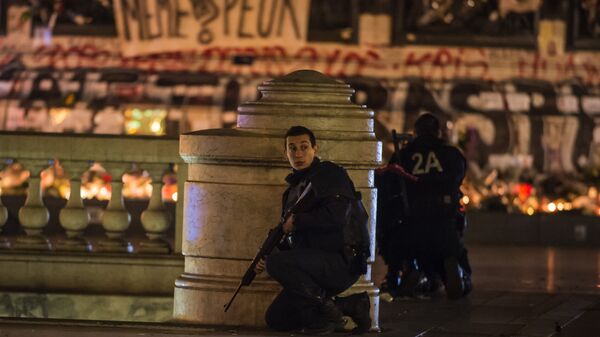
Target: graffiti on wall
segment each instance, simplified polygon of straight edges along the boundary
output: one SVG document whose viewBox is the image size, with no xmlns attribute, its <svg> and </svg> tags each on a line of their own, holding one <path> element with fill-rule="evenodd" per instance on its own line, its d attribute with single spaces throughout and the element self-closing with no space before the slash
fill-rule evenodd
<svg viewBox="0 0 600 337">
<path fill-rule="evenodd" d="M 600 166 L 599 154 L 600 93 L 597 88 L 586 86 L 576 80 L 558 83 L 539 80 L 517 79 L 498 82 L 466 79 L 457 79 L 450 81 L 434 81 L 416 77 L 394 81 L 361 77 L 345 78 L 357 91 L 355 100 L 376 110 L 379 122 L 388 129 L 407 131 L 422 111 L 432 112 L 451 124 L 453 141 L 462 145 L 469 160 L 483 167 L 488 163 L 498 166 L 517 165 L 548 172 L 573 172 L 589 166 Z M 150 105 L 168 107 L 170 119 L 182 118 L 182 112 L 178 110 L 182 102 L 188 107 L 185 123 L 192 129 L 234 125 L 235 108 L 240 102 L 257 99 L 257 85 L 269 77 L 211 77 L 197 83 L 165 85 L 165 77 L 140 72 L 134 82 L 107 82 L 112 78 L 102 73 L 82 70 L 77 73 L 24 71 L 14 85 L 14 90 L 5 89 L 1 94 L 11 104 L 6 104 L 4 129 L 36 130 L 39 125 L 43 130 L 82 132 L 95 132 L 103 129 L 101 116 L 106 113 L 119 114 L 112 108 L 119 105 L 136 106 Z M 67 111 L 55 108 L 69 98 L 78 101 Z M 111 125 L 111 133 L 119 133 L 119 125 Z M 47 121 L 53 118 L 62 122 L 59 126 Z M 88 102 L 105 102 L 95 108 Z M 18 101 L 34 103 L 19 106 Z"/>
<path fill-rule="evenodd" d="M 597 124 L 600 117 L 600 59 L 592 52 L 569 53 L 563 56 L 544 56 L 531 52 L 505 49 L 410 47 L 405 48 L 320 46 L 208 47 L 201 51 L 165 53 L 126 58 L 119 52 L 118 41 L 109 39 L 73 38 L 55 38 L 52 45 L 35 47 L 20 45 L 9 37 L 0 39 L 0 96 L 20 100 L 38 100 L 51 101 L 52 97 L 64 99 L 70 95 L 80 103 L 74 109 L 91 109 L 87 103 L 109 97 L 125 102 L 160 104 L 166 106 L 186 104 L 202 107 L 198 113 L 187 114 L 185 123 L 191 128 L 230 126 L 235 122 L 235 106 L 241 101 L 255 99 L 257 83 L 302 68 L 316 69 L 349 82 L 358 90 L 357 99 L 374 109 L 383 125 L 390 129 L 406 130 L 421 110 L 431 111 L 452 122 L 456 131 L 453 140 L 462 142 L 470 161 L 481 164 L 508 165 L 510 160 L 542 170 L 569 172 L 591 165 L 600 166 L 598 147 L 600 140 Z M 165 71 L 197 74 L 198 78 L 209 77 L 208 82 L 188 85 L 158 85 Z M 116 69 L 134 75 L 135 79 L 125 83 L 107 80 L 104 74 Z M 28 109 L 37 111 L 35 106 L 19 107 L 13 103 L 4 105 L 16 111 L 22 108 L 19 125 L 28 125 Z M 100 126 L 92 122 L 74 124 L 87 126 L 74 132 L 88 132 Z M 199 121 L 211 115 L 209 124 Z M 96 116 L 96 111 L 79 116 Z M 182 112 L 174 112 L 172 116 L 182 116 Z"/>
<path fill-rule="evenodd" d="M 587 85 L 600 85 L 600 60 L 595 53 L 589 52 L 568 53 L 562 56 L 543 56 L 533 52 L 505 49 L 434 47 L 409 47 L 401 48 L 379 47 L 347 47 L 328 45 L 287 46 L 275 44 L 264 46 L 209 46 L 200 51 L 184 51 L 127 57 L 120 53 L 117 40 L 82 38 L 55 38 L 51 45 L 41 45 L 34 48 L 20 45 L 9 38 L 0 38 L 0 66 L 19 60 L 28 68 L 51 68 L 65 70 L 83 68 L 127 68 L 153 72 L 170 71 L 203 72 L 222 74 L 275 77 L 300 69 L 314 69 L 335 77 L 353 77 L 362 76 L 386 79 L 397 79 L 414 76 L 430 80 L 451 80 L 457 78 L 470 78 L 497 81 L 514 78 L 529 78 L 556 82 L 568 79 L 577 78 Z"/>
<path fill-rule="evenodd" d="M 388 129 L 409 131 L 419 114 L 426 111 L 436 114 L 450 127 L 450 140 L 461 145 L 468 160 L 480 167 L 491 165 L 501 169 L 514 166 L 552 173 L 566 173 L 578 171 L 590 167 L 599 167 L 597 137 L 600 120 L 600 94 L 577 82 L 569 82 L 557 84 L 536 80 L 514 80 L 494 83 L 485 81 L 462 80 L 446 81 L 426 81 L 422 79 L 411 79 L 398 82 L 366 85 L 364 81 L 356 80 L 352 85 L 360 91 L 356 96 L 360 103 L 373 107 L 378 113 L 378 120 Z"/>
</svg>

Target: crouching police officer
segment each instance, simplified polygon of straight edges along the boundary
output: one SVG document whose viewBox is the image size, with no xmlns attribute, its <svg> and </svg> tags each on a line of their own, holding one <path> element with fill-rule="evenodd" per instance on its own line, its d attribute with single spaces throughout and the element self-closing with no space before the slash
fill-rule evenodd
<svg viewBox="0 0 600 337">
<path fill-rule="evenodd" d="M 331 162 L 319 160 L 316 156 L 318 148 L 314 134 L 307 127 L 295 126 L 289 129 L 285 136 L 285 151 L 293 172 L 286 177 L 289 187 L 284 193 L 282 202 L 284 211 L 292 207 L 304 192 L 309 191 L 303 197 L 307 200 L 283 225 L 283 231 L 288 234 L 287 239 L 280 245 L 279 250 L 258 263 L 255 270 L 258 274 L 266 268 L 269 275 L 282 285 L 283 289 L 274 300 L 266 312 L 266 324 L 274 330 L 286 331 L 297 330 L 302 333 L 311 334 L 326 334 L 342 328 L 344 324 L 343 315 L 350 316 L 358 325 L 359 330 L 365 331 L 370 327 L 369 300 L 366 293 L 358 294 L 332 301 L 332 297 L 344 291 L 357 281 L 359 273 L 352 271 L 344 247 L 344 226 L 349 220 L 349 211 L 354 193 L 354 189 L 350 179 L 343 168 Z"/>
<path fill-rule="evenodd" d="M 407 180 L 406 187 L 410 211 L 411 225 L 415 231 L 416 253 L 418 262 L 425 274 L 431 276 L 440 274 L 445 286 L 448 298 L 455 299 L 464 296 L 471 290 L 470 273 L 466 252 L 459 234 L 460 224 L 456 223 L 460 217 L 459 210 L 460 186 L 465 175 L 466 161 L 460 150 L 442 141 L 439 120 L 430 113 L 425 113 L 417 119 L 414 126 L 416 138 L 400 151 L 400 164 L 409 173 L 417 177 L 417 180 Z"/>
</svg>

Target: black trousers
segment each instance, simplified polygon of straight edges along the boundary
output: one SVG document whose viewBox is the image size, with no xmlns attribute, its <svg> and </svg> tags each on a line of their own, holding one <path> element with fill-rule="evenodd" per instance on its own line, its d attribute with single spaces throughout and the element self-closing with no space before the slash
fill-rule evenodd
<svg viewBox="0 0 600 337">
<path fill-rule="evenodd" d="M 395 227 L 388 227 L 388 231 L 379 234 L 388 237 L 383 240 L 379 240 L 388 244 L 384 247 L 380 247 L 380 253 L 388 267 L 388 272 L 386 278 L 387 285 L 390 290 L 394 290 L 398 288 L 400 279 L 399 274 L 400 271 L 406 272 L 416 268 L 414 262 L 417 256 L 414 228 L 406 223 Z"/>
<path fill-rule="evenodd" d="M 445 282 L 445 274 L 443 266 L 443 262 L 446 257 L 455 257 L 466 274 L 471 275 L 471 269 L 468 260 L 467 252 L 460 234 L 456 227 L 455 223 L 442 218 L 429 218 L 414 224 L 415 228 L 415 236 L 417 259 L 419 264 L 427 276 L 432 275 L 439 274 Z"/>
<path fill-rule="evenodd" d="M 324 319 L 321 309 L 324 298 L 336 295 L 344 291 L 357 281 L 358 276 L 350 274 L 346 261 L 341 253 L 332 253 L 317 249 L 294 249 L 275 253 L 267 258 L 267 271 L 270 276 L 281 284 L 283 288 L 267 310 L 265 317 L 267 325 L 274 330 L 287 331 L 297 329 L 315 324 L 324 323 Z"/>
</svg>

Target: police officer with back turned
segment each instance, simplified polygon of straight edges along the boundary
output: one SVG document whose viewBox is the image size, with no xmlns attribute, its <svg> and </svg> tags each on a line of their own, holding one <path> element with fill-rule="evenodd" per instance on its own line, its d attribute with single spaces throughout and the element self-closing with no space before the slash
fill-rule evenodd
<svg viewBox="0 0 600 337">
<path fill-rule="evenodd" d="M 460 186 L 465 175 L 466 161 L 459 149 L 446 143 L 441 136 L 440 122 L 433 114 L 425 113 L 416 120 L 414 127 L 416 138 L 400 151 L 401 166 L 409 173 L 417 177 L 417 180 L 407 180 L 407 193 L 410 211 L 411 224 L 414 228 L 417 259 L 426 275 L 440 274 L 446 288 L 447 298 L 458 299 L 471 291 L 470 270 L 465 250 L 460 237 L 460 224 L 456 224 L 460 216 L 459 212 Z"/>
</svg>

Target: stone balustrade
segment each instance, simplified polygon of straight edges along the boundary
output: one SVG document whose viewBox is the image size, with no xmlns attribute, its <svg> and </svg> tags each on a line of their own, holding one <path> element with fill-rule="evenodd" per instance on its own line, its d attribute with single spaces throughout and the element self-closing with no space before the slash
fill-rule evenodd
<svg viewBox="0 0 600 337">
<path fill-rule="evenodd" d="M 27 183 L 27 199 L 18 211 L 18 225 L 20 234 L 9 236 L 0 234 L 0 248 L 15 251 L 39 251 L 113 253 L 140 253 L 167 254 L 180 251 L 181 241 L 183 186 L 187 169 L 179 156 L 177 139 L 150 137 L 87 135 L 42 134 L 14 132 L 0 132 L 0 157 L 4 162 L 12 160 L 21 163 L 30 173 Z M 142 212 L 138 232 L 144 232 L 146 237 L 133 240 L 128 235 L 131 224 L 131 215 L 125 206 L 122 193 L 123 185 L 122 177 L 134 164 L 149 173 L 152 180 L 152 194 L 146 209 Z M 81 197 L 82 175 L 94 161 L 100 163 L 112 177 L 111 186 L 111 197 L 106 208 L 101 213 L 101 226 L 94 230 L 90 228 L 90 214 Z M 70 192 L 68 200 L 58 213 L 59 234 L 48 230 L 50 212 L 42 197 L 40 173 L 56 158 L 69 176 Z M 161 197 L 163 175 L 173 163 L 178 165 L 178 185 L 179 197 L 175 209 L 175 218 L 166 210 Z M 0 198 L 0 231 L 8 226 L 9 213 Z M 101 237 L 91 241 L 87 233 L 93 232 L 97 235 L 99 230 Z M 174 238 L 169 227 L 175 222 Z"/>
</svg>

